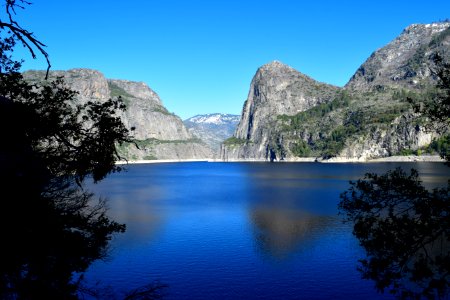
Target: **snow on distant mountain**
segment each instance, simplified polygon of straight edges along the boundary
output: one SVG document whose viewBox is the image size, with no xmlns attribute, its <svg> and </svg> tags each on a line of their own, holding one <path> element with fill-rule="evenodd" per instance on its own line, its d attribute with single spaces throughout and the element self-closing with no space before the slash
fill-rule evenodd
<svg viewBox="0 0 450 300">
<path fill-rule="evenodd" d="M 218 113 L 207 114 L 197 115 L 193 117 L 187 119 L 183 121 L 185 125 L 188 129 L 191 134 L 202 140 L 214 150 L 218 152 L 220 148 L 220 144 L 226 139 L 232 136 L 238 124 L 240 119 L 239 115 L 226 114 Z"/>
<path fill-rule="evenodd" d="M 235 125 L 239 122 L 240 116 L 238 115 L 216 113 L 212 114 L 197 115 L 186 120 L 184 121 L 187 122 L 199 124 L 205 124 L 226 125 L 230 125 L 234 126 Z"/>
</svg>

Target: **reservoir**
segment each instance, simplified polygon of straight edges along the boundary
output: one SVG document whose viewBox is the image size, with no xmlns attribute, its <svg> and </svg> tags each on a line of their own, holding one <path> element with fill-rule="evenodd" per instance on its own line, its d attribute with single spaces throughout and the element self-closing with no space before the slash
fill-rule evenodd
<svg viewBox="0 0 450 300">
<path fill-rule="evenodd" d="M 126 166 L 126 171 L 112 174 L 98 184 L 89 184 L 88 188 L 97 195 L 108 199 L 109 217 L 128 226 L 125 233 L 115 235 L 110 244 L 109 255 L 106 260 L 93 263 L 85 274 L 86 284 L 109 288 L 118 298 L 130 290 L 156 281 L 167 286 L 164 291 L 166 299 L 393 299 L 387 294 L 376 293 L 373 282 L 362 279 L 357 269 L 359 259 L 364 258 L 364 252 L 352 234 L 352 224 L 345 224 L 338 212 L 339 195 L 350 187 L 349 181 L 361 178 L 368 172 L 382 173 L 400 166 L 406 171 L 417 169 L 425 186 L 429 188 L 446 186 L 450 169 L 441 163 L 223 163 L 187 162 L 183 163 L 140 164 Z"/>
</svg>

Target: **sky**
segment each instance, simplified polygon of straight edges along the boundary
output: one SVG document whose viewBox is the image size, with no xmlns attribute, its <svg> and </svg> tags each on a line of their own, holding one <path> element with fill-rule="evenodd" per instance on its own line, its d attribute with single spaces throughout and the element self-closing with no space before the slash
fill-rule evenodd
<svg viewBox="0 0 450 300">
<path fill-rule="evenodd" d="M 99 70 L 108 78 L 143 81 L 159 95 L 166 108 L 183 119 L 205 113 L 223 113 L 240 114 L 253 76 L 259 67 L 274 60 L 278 60 L 319 81 L 340 86 L 344 86 L 356 70 L 375 50 L 387 44 L 402 32 L 404 28 L 414 23 L 430 23 L 450 18 L 450 1 L 439 0 L 321 1 L 279 0 L 275 1 L 217 0 L 202 1 L 148 0 L 32 0 L 33 4 L 18 12 L 16 18 L 23 27 L 33 32 L 38 39 L 46 44 L 53 70 L 67 70 L 73 68 L 87 68 Z M 25 60 L 22 71 L 46 69 L 46 60 L 41 56 L 34 60 L 25 49 L 17 49 L 16 55 Z"/>
</svg>

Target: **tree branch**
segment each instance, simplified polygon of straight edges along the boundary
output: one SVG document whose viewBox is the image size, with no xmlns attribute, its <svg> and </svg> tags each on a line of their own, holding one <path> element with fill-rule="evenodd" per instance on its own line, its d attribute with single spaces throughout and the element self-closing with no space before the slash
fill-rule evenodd
<svg viewBox="0 0 450 300">
<path fill-rule="evenodd" d="M 15 36 L 16 36 L 21 43 L 28 49 L 34 60 L 36 56 L 33 46 L 45 57 L 47 64 L 46 76 L 45 79 L 48 79 L 49 72 L 51 65 L 49 58 L 49 54 L 45 50 L 46 45 L 41 42 L 34 37 L 32 32 L 30 32 L 22 28 L 14 19 L 12 15 L 14 13 L 15 15 L 15 7 L 24 8 L 23 6 L 16 4 L 16 0 L 8 0 L 6 6 L 6 14 L 8 15 L 9 23 L 0 21 L 0 29 L 7 28 Z M 26 4 L 30 4 L 32 3 L 23 0 L 19 1 Z"/>
</svg>

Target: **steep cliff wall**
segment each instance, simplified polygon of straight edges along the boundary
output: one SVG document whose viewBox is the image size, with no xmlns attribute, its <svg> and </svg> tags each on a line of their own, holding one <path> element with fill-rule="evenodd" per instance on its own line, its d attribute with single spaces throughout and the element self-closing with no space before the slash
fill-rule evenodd
<svg viewBox="0 0 450 300">
<path fill-rule="evenodd" d="M 358 137 L 354 140 L 349 140 L 347 144 L 338 156 L 346 159 L 367 160 L 376 158 L 392 156 L 401 153 L 402 150 L 409 149 L 417 149 L 429 145 L 433 139 L 439 137 L 437 133 L 426 129 L 424 126 L 417 124 L 417 115 L 413 114 L 405 114 L 398 117 L 392 122 L 388 128 L 384 128 L 378 127 L 373 131 Z"/>
<path fill-rule="evenodd" d="M 84 69 L 74 69 L 66 71 L 50 71 L 50 79 L 63 76 L 67 86 L 78 92 L 77 102 L 84 103 L 88 101 L 105 101 L 112 97 L 122 97 L 127 109 L 121 116 L 123 122 L 129 128 L 135 128 L 132 134 L 139 148 L 132 144 L 121 146 L 119 151 L 125 158 L 134 160 L 143 159 L 205 159 L 213 157 L 212 150 L 190 134 L 179 117 L 169 112 L 164 106 L 159 96 L 144 83 L 122 80 L 106 79 L 104 75 L 96 70 Z M 45 72 L 40 71 L 29 71 L 24 73 L 24 77 L 30 81 L 43 81 Z"/>
<path fill-rule="evenodd" d="M 225 160 L 296 160 L 302 157 L 312 157 L 323 159 L 334 157 L 361 160 L 395 155 L 406 150 L 416 150 L 429 144 L 433 138 L 439 137 L 438 133 L 432 130 L 425 130 L 428 119 L 412 113 L 412 108 L 407 99 L 425 97 L 427 92 L 436 85 L 436 70 L 435 59 L 438 54 L 446 62 L 450 62 L 450 22 L 428 24 L 414 24 L 405 29 L 400 36 L 384 47 L 374 52 L 356 72 L 344 88 L 340 88 L 320 83 L 278 62 L 274 62 L 263 66 L 257 71 L 251 83 L 248 97 L 243 109 L 240 123 L 233 137 L 222 144 L 220 157 Z"/>
<path fill-rule="evenodd" d="M 127 126 L 136 128 L 133 134 L 136 139 L 143 140 L 152 138 L 162 140 L 187 140 L 193 138 L 191 136 L 179 117 L 169 113 L 162 103 L 158 95 L 145 84 L 141 82 L 134 82 L 122 80 L 108 80 L 109 87 L 112 92 L 112 97 L 116 97 L 121 96 L 127 107 L 123 120 Z"/>
<path fill-rule="evenodd" d="M 247 100 L 244 105 L 241 120 L 236 131 L 236 137 L 241 139 L 258 140 L 261 138 L 260 128 L 275 116 L 285 114 L 292 115 L 328 101 L 335 95 L 339 88 L 318 82 L 299 72 L 292 68 L 277 61 L 274 61 L 259 68 L 256 73 L 251 83 Z"/>
<path fill-rule="evenodd" d="M 376 88 L 390 86 L 388 87 L 416 88 L 421 89 L 425 85 L 432 83 L 435 78 L 432 74 L 434 66 L 433 58 L 436 53 L 438 53 L 449 62 L 450 52 L 449 48 L 450 42 L 450 22 L 441 22 L 443 23 L 423 24 L 414 24 L 405 28 L 401 34 L 387 45 L 375 51 L 358 69 L 346 85 L 346 88 L 358 91 L 368 91 Z"/>
<path fill-rule="evenodd" d="M 288 66 L 277 61 L 274 61 L 263 66 L 258 69 L 251 83 L 249 93 L 242 112 L 241 119 L 234 135 L 236 144 L 229 141 L 222 149 L 222 158 L 232 158 L 270 159 L 272 149 L 270 144 L 273 133 L 273 123 L 278 115 L 293 115 L 311 108 L 317 105 L 331 101 L 339 91 L 338 87 L 318 82 Z"/>
</svg>

